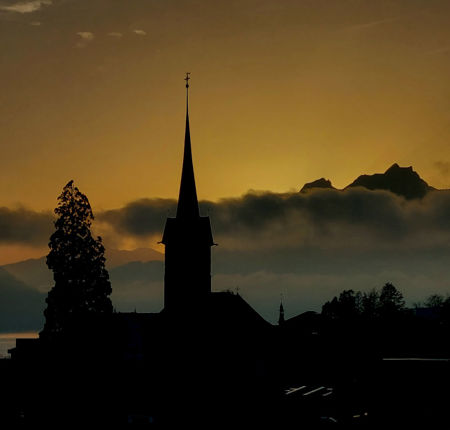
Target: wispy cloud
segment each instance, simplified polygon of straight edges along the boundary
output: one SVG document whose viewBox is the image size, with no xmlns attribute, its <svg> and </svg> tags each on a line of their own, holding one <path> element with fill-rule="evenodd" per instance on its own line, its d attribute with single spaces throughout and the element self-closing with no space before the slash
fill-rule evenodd
<svg viewBox="0 0 450 430">
<path fill-rule="evenodd" d="M 94 33 L 87 31 L 82 31 L 75 33 L 82 39 L 77 42 L 76 47 L 81 48 L 83 48 L 95 38 Z"/>
<path fill-rule="evenodd" d="M 77 35 L 81 37 L 84 40 L 89 40 L 89 41 L 94 39 L 94 34 L 91 32 L 78 32 Z"/>
<path fill-rule="evenodd" d="M 450 46 L 446 46 L 438 48 L 426 52 L 426 54 L 431 55 L 445 54 L 450 52 Z"/>
<path fill-rule="evenodd" d="M 136 29 L 132 31 L 134 32 L 134 33 L 138 35 L 143 36 L 147 35 L 147 34 L 144 30 L 140 29 Z"/>
<path fill-rule="evenodd" d="M 29 24 L 32 26 L 40 26 L 43 24 L 39 21 L 34 21 Z"/>
<path fill-rule="evenodd" d="M 123 36 L 123 34 L 119 32 L 111 32 L 107 34 L 108 36 L 116 38 L 122 38 Z"/>
<path fill-rule="evenodd" d="M 356 31 L 369 29 L 385 24 L 391 23 L 399 20 L 399 18 L 388 18 L 380 20 L 379 20 L 363 23 L 353 25 L 345 27 L 346 32 L 347 31 Z"/>
<path fill-rule="evenodd" d="M 32 0 L 30 1 L 23 1 L 15 3 L 11 5 L 0 5 L 0 10 L 19 13 L 23 14 L 30 13 L 34 12 L 40 9 L 44 6 L 48 6 L 52 4 L 52 0 Z"/>
</svg>

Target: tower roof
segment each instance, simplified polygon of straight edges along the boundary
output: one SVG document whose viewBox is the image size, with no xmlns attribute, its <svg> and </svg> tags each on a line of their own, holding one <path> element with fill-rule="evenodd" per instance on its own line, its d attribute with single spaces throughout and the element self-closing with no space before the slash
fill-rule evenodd
<svg viewBox="0 0 450 430">
<path fill-rule="evenodd" d="M 186 80 L 186 124 L 185 133 L 184 152 L 182 172 L 179 196 L 177 210 L 176 218 L 194 218 L 199 217 L 199 210 L 196 189 L 192 155 L 189 121 L 188 104 L 189 74 L 187 72 L 185 80 Z"/>
</svg>

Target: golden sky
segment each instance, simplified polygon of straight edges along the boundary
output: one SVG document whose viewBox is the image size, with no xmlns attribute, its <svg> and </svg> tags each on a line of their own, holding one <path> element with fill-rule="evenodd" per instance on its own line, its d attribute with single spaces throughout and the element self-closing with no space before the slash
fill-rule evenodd
<svg viewBox="0 0 450 430">
<path fill-rule="evenodd" d="M 191 133 L 199 199 L 213 199 L 240 195 L 250 189 L 280 191 L 298 190 L 304 183 L 325 176 L 337 187 L 344 187 L 362 173 L 382 172 L 395 162 L 413 166 L 428 183 L 439 188 L 450 187 L 450 2 L 433 0 L 302 0 L 271 1 L 265 0 L 211 1 L 87 0 L 0 0 L 0 176 L 0 206 L 24 205 L 37 210 L 52 209 L 63 186 L 72 178 L 89 199 L 95 210 L 114 208 L 141 197 L 177 197 L 180 176 L 185 114 L 184 72 L 191 72 Z"/>
<path fill-rule="evenodd" d="M 406 290 L 410 300 L 419 300 L 434 292 L 448 293 L 450 226 L 449 222 L 450 192 L 432 193 L 422 200 L 406 202 L 393 194 L 354 190 L 344 193 L 322 192 L 301 196 L 251 194 L 238 198 L 251 189 L 278 193 L 298 190 L 306 183 L 324 176 L 341 189 L 360 175 L 383 172 L 394 163 L 413 167 L 431 186 L 450 189 L 450 0 L 0 0 L 0 265 L 46 255 L 51 219 L 40 211 L 51 211 L 64 185 L 71 179 L 89 199 L 96 214 L 108 214 L 113 221 L 102 234 L 107 250 L 158 246 L 166 213 L 152 200 L 126 205 L 141 198 L 177 198 L 181 173 L 185 119 L 184 72 L 191 72 L 190 107 L 191 133 L 198 197 L 213 201 L 212 229 L 221 246 L 213 252 L 215 289 L 241 287 L 252 305 L 271 313 L 281 294 L 293 303 L 287 313 L 322 303 L 345 288 L 379 287 L 388 281 Z M 141 301 L 138 289 L 126 299 Z"/>
</svg>

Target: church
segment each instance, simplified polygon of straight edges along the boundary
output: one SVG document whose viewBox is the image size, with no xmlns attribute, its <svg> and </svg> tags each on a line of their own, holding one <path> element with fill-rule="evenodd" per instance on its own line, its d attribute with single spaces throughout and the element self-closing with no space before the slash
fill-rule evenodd
<svg viewBox="0 0 450 430">
<path fill-rule="evenodd" d="M 239 294 L 228 291 L 213 292 L 211 282 L 211 249 L 215 245 L 210 218 L 200 214 L 195 179 L 189 117 L 189 74 L 186 78 L 186 118 L 183 163 L 176 216 L 167 218 L 161 242 L 165 246 L 164 309 L 158 314 L 120 313 L 115 315 L 123 343 L 121 348 L 127 360 L 136 360 L 146 364 L 149 368 L 161 366 L 153 362 L 155 349 L 159 350 L 159 358 L 164 357 L 162 367 L 167 366 L 171 369 L 165 380 L 181 381 L 195 369 L 197 377 L 196 384 L 210 382 L 212 378 L 220 377 L 214 369 L 222 367 L 229 369 L 220 378 L 231 371 L 235 376 L 228 375 L 222 382 L 234 380 L 238 373 L 241 379 L 246 375 L 256 376 L 257 372 L 267 366 L 263 363 L 265 354 L 261 349 L 273 335 L 274 327 L 260 316 Z"/>
<path fill-rule="evenodd" d="M 83 316 L 83 321 L 65 341 L 50 345 L 43 339 L 18 339 L 16 348 L 11 351 L 12 361 L 17 368 L 19 396 L 24 395 L 23 401 L 34 423 L 48 420 L 48 413 L 55 414 L 51 421 L 63 420 L 68 415 L 78 414 L 82 423 L 87 419 L 101 423 L 114 423 L 135 417 L 145 417 L 168 426 L 186 424 L 185 417 L 197 414 L 193 422 L 207 426 L 219 419 L 224 422 L 238 416 L 240 421 L 262 402 L 273 388 L 269 382 L 274 327 L 260 316 L 239 294 L 229 291 L 213 292 L 211 286 L 211 248 L 215 246 L 209 217 L 200 214 L 195 180 L 189 118 L 189 73 L 186 77 L 186 117 L 183 161 L 176 217 L 167 218 L 161 242 L 165 247 L 164 308 L 158 313 L 114 313 L 108 316 L 102 315 Z M 76 407 L 75 387 L 85 392 L 84 408 Z M 45 385 L 50 394 L 45 404 L 32 401 L 40 396 L 39 391 Z M 31 368 L 40 368 L 42 373 L 30 374 Z M 234 407 L 231 411 L 227 405 L 232 398 Z M 95 386 L 90 386 L 89 380 L 96 380 Z M 90 402 L 96 405 L 94 409 L 87 406 Z"/>
<path fill-rule="evenodd" d="M 199 205 L 197 195 L 193 162 L 189 118 L 189 73 L 186 77 L 186 117 L 184 151 L 180 186 L 176 217 L 167 219 L 161 243 L 165 245 L 164 307 L 164 312 L 175 316 L 200 307 L 215 307 L 214 314 L 218 311 L 217 307 L 237 306 L 235 318 L 244 318 L 248 324 L 253 319 L 255 324 L 267 324 L 238 294 L 224 293 L 213 293 L 211 289 L 211 248 L 215 246 L 209 217 L 200 215 Z"/>
<path fill-rule="evenodd" d="M 210 221 L 209 217 L 200 216 L 193 165 L 189 121 L 188 102 L 189 78 L 187 74 L 186 81 L 186 122 L 183 163 L 178 203 L 176 217 L 167 219 L 162 241 L 165 246 L 164 308 L 168 312 L 184 311 L 183 309 L 206 299 L 211 293 L 211 248 L 214 244 Z"/>
<path fill-rule="evenodd" d="M 406 411 L 411 410 L 412 394 L 423 402 L 422 387 L 415 387 L 417 374 L 424 380 L 423 391 L 428 396 L 434 394 L 427 388 L 431 369 L 438 380 L 448 369 L 448 359 L 431 361 L 433 367 L 414 367 L 411 378 L 400 379 L 401 398 L 393 388 L 399 375 L 396 359 L 384 361 L 380 333 L 397 348 L 398 332 L 388 324 L 377 333 L 373 322 L 357 324 L 352 320 L 327 319 L 315 312 L 307 312 L 285 320 L 283 303 L 279 305 L 279 325 L 268 324 L 239 294 L 228 291 L 213 292 L 211 278 L 211 250 L 215 245 L 210 218 L 200 213 L 195 180 L 189 117 L 189 74 L 186 78 L 186 114 L 184 152 L 176 217 L 167 218 L 161 242 L 165 247 L 164 308 L 158 313 L 92 313 L 79 315 L 71 329 L 55 340 L 40 339 L 18 339 L 16 348 L 11 351 L 12 360 L 4 361 L 0 402 L 6 412 L 1 414 L 7 428 L 22 426 L 46 427 L 83 426 L 113 427 L 130 425 L 147 428 L 179 428 L 190 426 L 203 429 L 228 428 L 321 428 L 329 426 L 371 428 L 391 422 L 390 415 L 403 424 L 406 416 L 388 405 L 401 406 Z M 442 410 L 432 407 L 433 415 L 422 414 L 423 423 L 428 425 L 436 417 L 446 418 L 446 383 L 436 389 Z M 408 422 L 417 422 L 412 414 Z"/>
<path fill-rule="evenodd" d="M 333 321 L 326 322 L 319 313 L 309 312 L 285 320 L 283 304 L 279 304 L 279 325 L 268 324 L 238 293 L 227 291 L 213 291 L 211 275 L 214 220 L 201 214 L 196 190 L 189 116 L 189 74 L 186 78 L 186 110 L 184 150 L 176 216 L 167 218 L 161 240 L 165 247 L 164 308 L 157 313 L 98 313 L 82 314 L 64 335 L 55 339 L 18 339 L 8 366 L 2 402 L 10 412 L 7 416 L 12 425 L 23 424 L 50 426 L 65 424 L 108 426 L 127 425 L 156 428 L 180 428 L 188 425 L 208 429 L 222 427 L 275 428 L 301 426 L 308 428 L 336 423 L 335 416 L 349 423 L 360 409 L 361 388 L 358 384 L 374 367 L 374 359 L 352 338 L 340 337 Z"/>
</svg>

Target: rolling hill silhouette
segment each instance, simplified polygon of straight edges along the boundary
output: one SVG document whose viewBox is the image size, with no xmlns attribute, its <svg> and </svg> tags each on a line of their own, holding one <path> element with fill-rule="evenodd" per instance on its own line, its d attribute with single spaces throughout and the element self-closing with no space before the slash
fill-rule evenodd
<svg viewBox="0 0 450 430">
<path fill-rule="evenodd" d="M 46 257 L 42 257 L 37 259 L 30 259 L 2 266 L 0 268 L 11 275 L 14 279 L 33 289 L 43 293 L 47 293 L 53 282 L 52 272 L 47 268 L 46 261 Z"/>
<path fill-rule="evenodd" d="M 53 282 L 52 273 L 47 267 L 46 262 L 46 256 L 36 259 L 30 259 L 6 265 L 0 267 L 11 275 L 17 280 L 41 292 L 47 293 Z M 133 250 L 122 250 L 112 249 L 106 251 L 106 265 L 109 270 L 135 262 L 139 262 L 143 263 L 155 261 L 162 262 L 164 258 L 163 254 L 150 248 L 140 248 Z"/>
<path fill-rule="evenodd" d="M 38 259 L 29 259 L 0 267 L 0 332 L 23 331 L 36 331 L 42 328 L 46 296 L 53 284 L 52 272 L 47 268 L 45 256 Z M 161 301 L 161 286 L 155 284 L 162 282 L 164 269 L 163 254 L 149 248 L 140 248 L 133 250 L 110 250 L 107 254 L 107 265 L 113 287 L 114 305 L 121 310 L 132 311 L 137 307 L 141 310 L 155 310 Z"/>
<path fill-rule="evenodd" d="M 44 319 L 43 312 L 46 294 L 39 292 L 20 281 L 15 278 L 5 270 L 0 267 L 0 332 L 16 332 L 32 330 L 36 329 L 42 326 Z"/>
<path fill-rule="evenodd" d="M 114 268 L 120 266 L 133 262 L 141 262 L 143 263 L 153 261 L 164 261 L 164 254 L 150 248 L 138 248 L 133 250 L 122 250 L 116 249 L 106 250 L 106 265 L 108 269 Z"/>
</svg>

